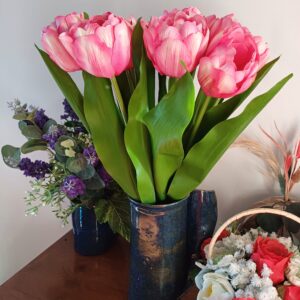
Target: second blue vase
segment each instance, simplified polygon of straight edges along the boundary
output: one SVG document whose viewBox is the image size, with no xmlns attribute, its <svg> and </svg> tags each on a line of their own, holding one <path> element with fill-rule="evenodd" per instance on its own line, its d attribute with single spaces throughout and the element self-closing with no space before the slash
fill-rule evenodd
<svg viewBox="0 0 300 300">
<path fill-rule="evenodd" d="M 72 215 L 72 219 L 74 239 L 74 245 L 75 251 L 81 255 L 87 256 L 91 256 L 98 255 L 102 253 L 110 248 L 114 239 L 115 235 L 107 223 L 102 224 L 98 223 L 96 217 L 94 209 L 90 209 L 85 207 L 79 207 L 74 211 Z"/>
</svg>

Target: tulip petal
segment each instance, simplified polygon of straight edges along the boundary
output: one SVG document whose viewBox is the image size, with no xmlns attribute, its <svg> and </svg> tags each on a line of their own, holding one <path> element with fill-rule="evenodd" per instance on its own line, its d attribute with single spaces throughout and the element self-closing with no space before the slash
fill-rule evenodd
<svg viewBox="0 0 300 300">
<path fill-rule="evenodd" d="M 184 68 L 181 64 L 181 60 L 188 66 L 190 65 L 191 61 L 188 50 L 184 44 L 184 43 L 179 40 L 166 40 L 156 49 L 155 56 L 155 64 L 158 70 L 163 70 L 163 73 L 168 76 L 177 78 L 182 76 L 185 72 Z"/>
<path fill-rule="evenodd" d="M 112 62 L 116 75 L 118 75 L 121 73 L 131 65 L 131 34 L 130 30 L 127 25 L 123 22 L 114 27 L 114 37 L 115 39 L 112 52 Z"/>
<path fill-rule="evenodd" d="M 73 58 L 71 56 L 63 46 L 59 40 L 58 35 L 58 33 L 54 30 L 50 28 L 48 28 L 43 31 L 42 38 L 42 45 L 45 50 L 53 61 L 60 67 L 64 70 L 68 72 L 70 72 L 80 70 L 80 68 Z"/>
<path fill-rule="evenodd" d="M 114 77 L 114 70 L 111 64 L 111 49 L 101 42 L 96 35 L 89 35 L 85 36 L 82 36 L 76 39 L 74 43 L 74 52 L 76 56 L 78 63 L 81 67 L 81 68 L 85 70 L 89 73 L 95 76 L 100 77 L 110 78 Z"/>
</svg>

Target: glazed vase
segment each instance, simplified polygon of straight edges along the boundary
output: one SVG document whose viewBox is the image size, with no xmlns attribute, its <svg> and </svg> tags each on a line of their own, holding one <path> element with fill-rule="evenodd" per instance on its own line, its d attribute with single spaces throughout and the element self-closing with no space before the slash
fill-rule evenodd
<svg viewBox="0 0 300 300">
<path fill-rule="evenodd" d="M 131 212 L 130 273 L 129 300 L 175 300 L 182 292 L 186 283 L 188 270 L 187 255 L 187 213 L 188 199 L 184 199 L 170 204 L 160 205 L 146 205 L 130 199 Z"/>
<path fill-rule="evenodd" d="M 93 256 L 101 254 L 110 248 L 113 242 L 115 235 L 107 223 L 101 224 L 97 221 L 95 213 L 93 208 L 90 209 L 85 207 L 78 207 L 72 214 L 72 220 L 74 240 L 74 247 L 76 252 L 81 255 L 86 256 Z"/>
</svg>

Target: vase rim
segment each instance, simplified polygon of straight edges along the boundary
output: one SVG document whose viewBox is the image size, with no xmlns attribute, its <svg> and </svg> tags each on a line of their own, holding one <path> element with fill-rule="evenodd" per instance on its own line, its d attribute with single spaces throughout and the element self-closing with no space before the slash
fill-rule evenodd
<svg viewBox="0 0 300 300">
<path fill-rule="evenodd" d="M 215 193 L 215 190 L 211 189 L 196 189 L 192 192 L 196 191 L 205 192 L 211 193 Z"/>
<path fill-rule="evenodd" d="M 128 197 L 131 203 L 135 204 L 137 206 L 147 208 L 160 209 L 167 208 L 179 205 L 180 204 L 187 201 L 190 195 L 188 195 L 188 196 L 180 200 L 175 201 L 170 203 L 164 204 L 146 204 L 132 198 Z"/>
</svg>

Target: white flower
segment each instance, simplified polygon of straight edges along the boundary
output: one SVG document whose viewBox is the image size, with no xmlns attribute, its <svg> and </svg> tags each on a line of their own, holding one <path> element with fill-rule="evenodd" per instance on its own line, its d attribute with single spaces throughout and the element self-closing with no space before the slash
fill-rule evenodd
<svg viewBox="0 0 300 300">
<path fill-rule="evenodd" d="M 71 148 L 75 146 L 73 140 L 69 139 L 63 141 L 59 144 L 63 147 L 66 148 Z"/>
<path fill-rule="evenodd" d="M 249 245 L 248 243 L 245 247 L 245 250 L 247 254 L 252 254 L 253 252 L 253 245 L 251 242 Z"/>
<path fill-rule="evenodd" d="M 72 148 L 69 148 L 65 150 L 65 155 L 68 157 L 75 157 L 76 153 Z"/>
<path fill-rule="evenodd" d="M 263 264 L 263 268 L 261 272 L 261 276 L 264 278 L 269 278 L 273 272 L 272 271 L 266 264 Z"/>
<path fill-rule="evenodd" d="M 288 267 L 286 271 L 286 275 L 288 280 L 294 285 L 296 286 L 300 286 L 300 255 L 294 255 L 296 256 L 292 257 Z"/>
<path fill-rule="evenodd" d="M 240 271 L 240 267 L 238 263 L 233 263 L 231 264 L 230 265 L 228 271 L 228 272 L 231 277 L 238 274 Z"/>
<path fill-rule="evenodd" d="M 258 288 L 262 287 L 263 283 L 262 280 L 257 273 L 255 273 L 252 278 L 251 280 L 251 284 L 253 287 Z"/>
<path fill-rule="evenodd" d="M 256 270 L 256 263 L 252 260 L 251 259 L 246 262 L 247 267 L 250 271 L 254 273 Z"/>
<path fill-rule="evenodd" d="M 272 286 L 271 287 L 267 287 L 263 289 L 256 295 L 256 299 L 259 300 L 274 300 L 278 299 L 278 293 L 276 288 Z"/>
<path fill-rule="evenodd" d="M 203 276 L 203 286 L 199 293 L 198 292 L 197 300 L 232 300 L 234 297 L 234 291 L 231 285 L 226 277 L 220 274 L 212 273 L 208 273 Z"/>
</svg>

